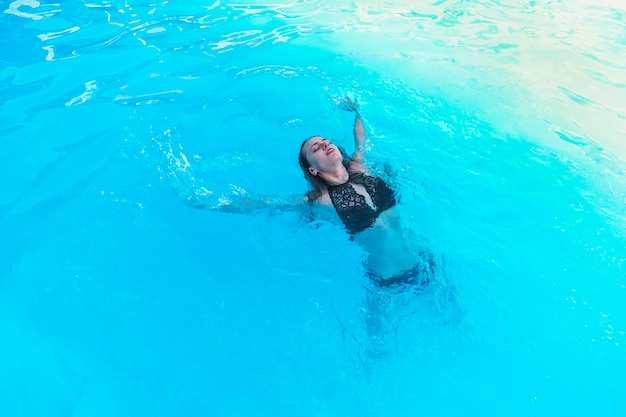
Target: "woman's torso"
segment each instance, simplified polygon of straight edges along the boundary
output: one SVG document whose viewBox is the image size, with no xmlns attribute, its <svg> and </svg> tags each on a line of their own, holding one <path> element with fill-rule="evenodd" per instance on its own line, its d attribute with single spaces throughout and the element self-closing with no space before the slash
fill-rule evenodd
<svg viewBox="0 0 626 417">
<path fill-rule="evenodd" d="M 351 235 L 353 240 L 363 247 L 368 256 L 365 261 L 369 274 L 385 279 L 415 268 L 416 263 L 421 263 L 420 259 L 425 249 L 424 243 L 408 228 L 403 225 L 394 208 L 396 201 L 396 192 L 382 178 L 373 177 L 361 172 L 352 172 L 347 182 L 337 186 L 331 186 L 318 197 L 317 202 L 333 207 Z"/>
<path fill-rule="evenodd" d="M 370 176 L 361 172 L 351 172 L 346 183 L 328 187 L 324 202 L 332 204 L 349 233 L 353 234 L 361 232 L 372 226 L 383 212 L 396 205 L 396 193 L 382 178 Z"/>
</svg>

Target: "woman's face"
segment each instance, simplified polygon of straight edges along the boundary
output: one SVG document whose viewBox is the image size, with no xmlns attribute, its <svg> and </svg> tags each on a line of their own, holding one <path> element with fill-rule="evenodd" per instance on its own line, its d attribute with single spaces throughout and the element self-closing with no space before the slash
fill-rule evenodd
<svg viewBox="0 0 626 417">
<path fill-rule="evenodd" d="M 319 136 L 314 136 L 307 141 L 303 147 L 303 151 L 310 165 L 309 172 L 313 175 L 317 175 L 317 172 L 326 172 L 336 169 L 337 165 L 342 163 L 342 157 L 341 153 L 337 147 L 324 138 Z"/>
</svg>

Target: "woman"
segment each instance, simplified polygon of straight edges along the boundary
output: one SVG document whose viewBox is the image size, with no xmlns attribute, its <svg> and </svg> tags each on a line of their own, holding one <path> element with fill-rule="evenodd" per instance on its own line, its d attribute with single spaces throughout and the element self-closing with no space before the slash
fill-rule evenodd
<svg viewBox="0 0 626 417">
<path fill-rule="evenodd" d="M 434 269 L 432 255 L 424 249 L 425 245 L 407 228 L 403 228 L 394 209 L 398 200 L 397 192 L 380 177 L 370 176 L 362 160 L 364 152 L 365 133 L 357 105 L 347 98 L 341 107 L 355 113 L 354 131 L 355 151 L 350 159 L 344 151 L 321 136 L 313 136 L 303 142 L 300 149 L 299 164 L 311 188 L 304 199 L 310 203 L 333 206 L 354 241 L 363 247 L 366 255 L 365 268 L 372 281 L 382 287 L 387 287 L 408 285 L 421 288 L 430 282 Z M 186 198 L 188 202 L 199 208 L 212 209 L 227 212 L 247 212 L 258 209 L 283 210 L 302 209 L 302 201 L 298 199 L 286 199 L 258 198 L 244 192 L 228 197 L 222 196 L 216 202 L 212 192 L 204 190 Z"/>
<path fill-rule="evenodd" d="M 430 283 L 430 277 L 434 272 L 434 263 L 431 256 L 427 256 L 414 235 L 402 228 L 394 209 L 397 202 L 397 193 L 382 178 L 369 175 L 362 161 L 364 151 L 365 133 L 357 105 L 347 98 L 345 108 L 356 113 L 354 128 L 355 152 L 349 160 L 343 150 L 334 145 L 328 140 L 320 136 L 312 136 L 302 143 L 299 156 L 299 164 L 311 188 L 306 197 L 308 202 L 333 206 L 354 241 L 363 246 L 367 255 L 365 264 L 368 275 L 374 282 L 381 286 L 411 285 L 420 287 Z"/>
</svg>

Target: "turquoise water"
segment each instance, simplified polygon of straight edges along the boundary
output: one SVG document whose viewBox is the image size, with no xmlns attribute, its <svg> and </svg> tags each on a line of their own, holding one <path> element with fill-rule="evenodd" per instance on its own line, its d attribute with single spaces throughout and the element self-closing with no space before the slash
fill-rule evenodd
<svg viewBox="0 0 626 417">
<path fill-rule="evenodd" d="M 0 204 L 0 415 L 5 416 L 247 416 L 550 415 L 623 415 L 626 347 L 626 178 L 626 7 L 608 1 L 266 2 L 44 2 L 27 0 L 0 3 L 0 141 L 3 159 Z M 185 200 L 191 194 L 214 204 L 237 195 L 291 197 L 307 190 L 295 158 L 302 139 L 317 133 L 350 147 L 352 116 L 337 108 L 336 100 L 348 95 L 359 101 L 369 139 L 367 159 L 372 171 L 390 170 L 402 196 L 399 210 L 408 228 L 422 236 L 443 266 L 438 285 L 421 294 L 383 294 L 377 317 L 384 330 L 371 335 L 365 313 L 372 306 L 361 261 L 365 254 L 334 221 L 308 222 L 298 211 L 233 214 L 193 209 Z"/>
</svg>

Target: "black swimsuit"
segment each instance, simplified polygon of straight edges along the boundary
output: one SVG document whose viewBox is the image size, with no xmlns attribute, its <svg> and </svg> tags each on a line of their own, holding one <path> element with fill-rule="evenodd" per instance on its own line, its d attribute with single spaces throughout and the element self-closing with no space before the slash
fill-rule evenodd
<svg viewBox="0 0 626 417">
<path fill-rule="evenodd" d="M 336 211 L 349 233 L 354 234 L 362 231 L 373 225 L 380 214 L 396 204 L 396 193 L 382 178 L 374 177 L 361 173 L 350 173 L 348 181 L 343 184 L 335 186 L 328 186 L 328 192 L 333 205 Z M 368 276 L 380 287 L 391 288 L 402 288 L 408 285 L 415 289 L 422 289 L 428 285 L 435 270 L 435 263 L 431 256 L 423 251 L 416 265 L 391 277 L 383 277 L 373 272 L 368 272 Z M 363 186 L 371 198 L 374 207 L 370 206 L 363 195 L 357 193 L 352 184 L 358 184 Z"/>
<path fill-rule="evenodd" d="M 378 177 L 374 177 L 361 173 L 350 173 L 348 181 L 346 183 L 335 186 L 328 186 L 328 192 L 332 203 L 341 219 L 345 225 L 349 233 L 357 233 L 362 231 L 373 225 L 380 214 L 384 211 L 396 205 L 395 191 L 387 185 L 383 179 Z M 375 207 L 372 207 L 368 204 L 364 196 L 356 192 L 352 184 L 362 185 L 369 195 Z"/>
</svg>

